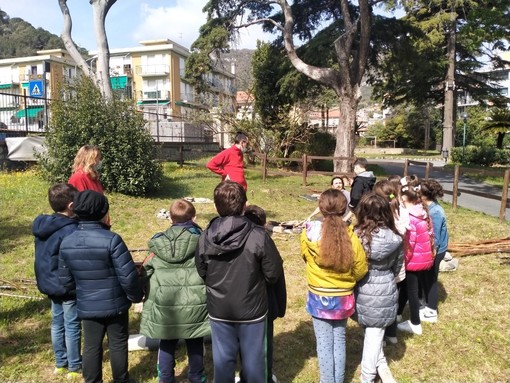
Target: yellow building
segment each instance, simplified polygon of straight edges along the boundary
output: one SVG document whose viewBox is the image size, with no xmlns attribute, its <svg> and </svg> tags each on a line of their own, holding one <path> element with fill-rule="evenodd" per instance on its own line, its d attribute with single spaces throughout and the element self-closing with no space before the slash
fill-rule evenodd
<svg viewBox="0 0 510 383">
<path fill-rule="evenodd" d="M 141 41 L 139 47 L 123 48 L 110 50 L 110 79 L 114 91 L 119 92 L 125 97 L 134 99 L 148 122 L 148 127 L 154 136 L 160 137 L 172 137 L 171 141 L 184 141 L 204 135 L 204 126 L 200 127 L 188 122 L 193 114 L 200 109 L 211 113 L 220 110 L 234 113 L 236 90 L 234 84 L 235 75 L 222 69 L 204 75 L 211 88 L 207 94 L 197 94 L 194 89 L 184 78 L 185 61 L 190 55 L 189 49 L 168 39 Z M 214 136 L 210 138 L 221 143 L 225 140 L 225 133 L 219 122 L 217 127 L 212 128 Z M 95 52 L 91 52 L 92 57 L 89 61 L 93 66 Z"/>
<path fill-rule="evenodd" d="M 58 84 L 76 76 L 76 65 L 68 53 L 62 49 L 38 51 L 36 56 L 7 59 L 0 60 L 0 93 L 12 95 L 0 98 L 0 125 L 10 129 L 36 131 L 42 130 L 48 121 L 48 104 L 45 99 L 56 98 Z M 19 97 L 25 95 L 30 97 Z"/>
</svg>

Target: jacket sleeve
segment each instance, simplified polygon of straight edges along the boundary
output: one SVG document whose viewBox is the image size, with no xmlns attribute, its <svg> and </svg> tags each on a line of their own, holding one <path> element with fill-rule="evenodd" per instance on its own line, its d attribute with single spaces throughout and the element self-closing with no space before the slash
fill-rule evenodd
<svg viewBox="0 0 510 383">
<path fill-rule="evenodd" d="M 362 181 L 356 177 L 351 187 L 350 196 L 350 200 L 348 206 L 352 211 L 356 207 L 360 200 L 362 195 L 363 188 Z"/>
<path fill-rule="evenodd" d="M 195 251 L 195 265 L 198 273 L 201 278 L 205 280 L 206 279 L 207 271 L 207 264 L 203 258 L 203 254 L 202 256 L 200 249 L 202 248 L 202 243 L 203 239 L 199 237 L 199 241 Z M 206 234 L 201 234 L 204 235 Z"/>
<path fill-rule="evenodd" d="M 143 293 L 140 279 L 130 253 L 121 237 L 117 235 L 115 235 L 112 240 L 112 252 L 111 257 L 113 266 L 120 284 L 122 287 L 127 297 L 130 301 L 135 303 L 141 301 L 143 297 Z"/>
<path fill-rule="evenodd" d="M 226 171 L 225 173 L 224 167 L 226 160 L 226 150 L 223 150 L 223 151 L 219 153 L 210 160 L 207 162 L 206 167 L 211 171 L 222 176 L 226 176 Z"/>
<path fill-rule="evenodd" d="M 404 258 L 403 245 L 402 245 L 395 251 L 397 252 L 397 256 L 395 261 L 392 267 L 392 271 L 395 277 L 399 275 L 400 271 L 401 270 L 404 263 Z"/>
<path fill-rule="evenodd" d="M 75 291 L 76 287 L 75 286 L 75 281 L 73 276 L 63 257 L 61 252 L 59 252 L 58 265 L 58 273 L 60 282 L 67 292 Z"/>
<path fill-rule="evenodd" d="M 267 283 L 272 284 L 276 283 L 278 279 L 283 273 L 283 261 L 276 246 L 274 242 L 264 230 L 264 252 L 262 256 L 262 260 L 261 265 L 264 276 Z"/>
<path fill-rule="evenodd" d="M 355 280 L 358 281 L 362 279 L 368 271 L 368 267 L 367 258 L 365 252 L 361 243 L 358 237 L 354 233 L 351 237 L 351 241 L 354 254 L 353 261 L 352 273 Z"/>
</svg>

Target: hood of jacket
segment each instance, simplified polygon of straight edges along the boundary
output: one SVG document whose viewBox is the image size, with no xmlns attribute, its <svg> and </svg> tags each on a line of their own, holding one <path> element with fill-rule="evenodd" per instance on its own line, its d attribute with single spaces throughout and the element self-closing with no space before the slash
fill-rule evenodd
<svg viewBox="0 0 510 383">
<path fill-rule="evenodd" d="M 372 232 L 372 240 L 371 242 L 369 258 L 375 261 L 382 261 L 397 250 L 402 244 L 403 239 L 388 228 L 381 228 L 376 232 Z"/>
<path fill-rule="evenodd" d="M 213 256 L 220 256 L 223 254 L 234 252 L 242 248 L 246 242 L 252 229 L 254 224 L 247 218 L 243 216 L 227 216 L 225 217 L 215 217 L 210 223 L 207 230 L 205 232 L 205 238 L 204 255 Z"/>
<path fill-rule="evenodd" d="M 426 219 L 428 215 L 427 211 L 426 211 L 421 203 L 416 204 L 408 205 L 406 207 L 410 215 L 411 215 L 419 219 Z"/>
<path fill-rule="evenodd" d="M 37 238 L 41 240 L 46 240 L 53 234 L 57 231 L 66 226 L 70 225 L 77 224 L 77 221 L 67 216 L 57 213 L 50 215 L 40 215 L 35 219 L 33 223 L 32 228 L 33 235 Z"/>
<path fill-rule="evenodd" d="M 193 258 L 200 234 L 201 234 L 201 229 L 195 225 L 192 224 L 188 225 L 173 225 L 164 232 L 156 233 L 148 243 L 149 251 L 153 253 L 166 262 L 171 263 L 182 263 L 185 259 Z"/>
</svg>

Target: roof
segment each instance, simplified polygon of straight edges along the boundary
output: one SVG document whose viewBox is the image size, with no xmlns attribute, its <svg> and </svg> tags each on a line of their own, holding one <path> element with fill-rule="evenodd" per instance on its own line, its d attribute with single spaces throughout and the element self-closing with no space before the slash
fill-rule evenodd
<svg viewBox="0 0 510 383">
<path fill-rule="evenodd" d="M 254 102 L 255 99 L 252 93 L 250 93 L 243 91 L 237 91 L 236 96 L 236 100 L 237 104 L 246 104 Z"/>
</svg>

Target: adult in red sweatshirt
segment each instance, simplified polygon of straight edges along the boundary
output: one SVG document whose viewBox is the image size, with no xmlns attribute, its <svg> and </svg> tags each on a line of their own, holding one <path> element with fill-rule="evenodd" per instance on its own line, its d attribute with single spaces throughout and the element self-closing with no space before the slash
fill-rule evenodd
<svg viewBox="0 0 510 383">
<path fill-rule="evenodd" d="M 238 132 L 235 137 L 234 144 L 229 148 L 219 153 L 210 160 L 206 165 L 207 168 L 213 172 L 222 176 L 222 181 L 230 180 L 240 184 L 247 191 L 247 183 L 244 174 L 244 167 L 243 154 L 246 152 L 248 144 L 248 138 L 244 133 Z"/>
</svg>

